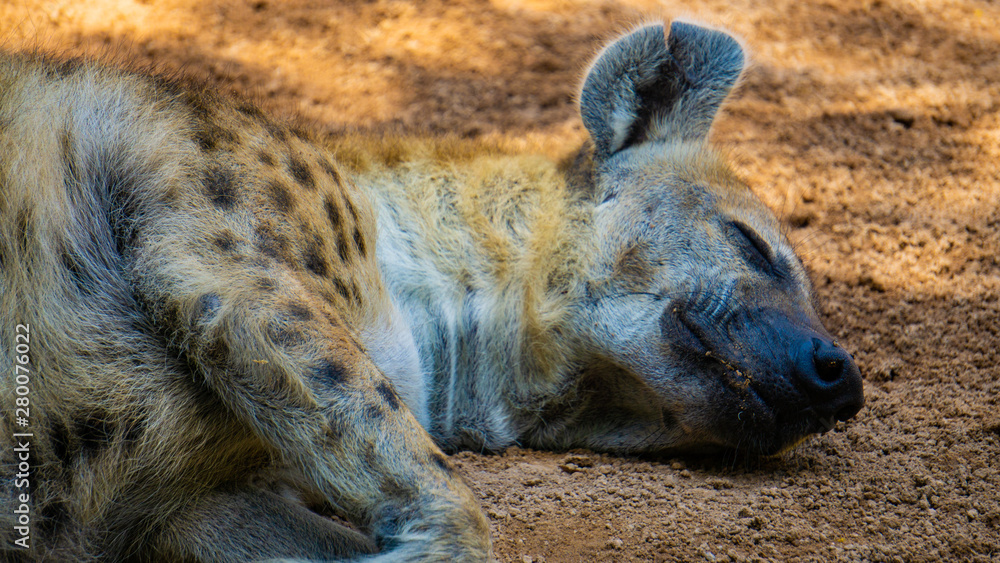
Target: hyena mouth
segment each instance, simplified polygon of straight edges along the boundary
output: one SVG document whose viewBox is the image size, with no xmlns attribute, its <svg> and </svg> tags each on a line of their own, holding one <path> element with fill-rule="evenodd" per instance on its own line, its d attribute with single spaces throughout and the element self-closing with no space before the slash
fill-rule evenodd
<svg viewBox="0 0 1000 563">
<path fill-rule="evenodd" d="M 852 357 L 821 329 L 817 330 L 778 311 L 765 309 L 744 312 L 724 321 L 677 303 L 665 311 L 660 321 L 662 337 L 676 352 L 686 356 L 712 376 L 705 385 L 718 384 L 736 413 L 735 418 L 723 412 L 719 431 L 739 443 L 752 436 L 765 454 L 780 450 L 810 434 L 822 434 L 834 428 L 837 422 L 849 420 L 859 412 L 864 403 L 860 373 Z"/>
</svg>

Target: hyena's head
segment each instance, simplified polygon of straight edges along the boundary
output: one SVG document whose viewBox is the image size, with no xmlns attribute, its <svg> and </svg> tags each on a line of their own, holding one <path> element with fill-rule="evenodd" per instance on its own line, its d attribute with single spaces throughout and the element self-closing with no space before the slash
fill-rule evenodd
<svg viewBox="0 0 1000 563">
<path fill-rule="evenodd" d="M 588 282 L 587 339 L 601 368 L 590 371 L 615 374 L 594 386 L 613 419 L 629 420 L 629 410 L 660 421 L 658 430 L 639 440 L 625 432 L 604 432 L 609 443 L 589 445 L 631 451 L 712 444 L 758 453 L 774 453 L 856 414 L 863 405 L 862 380 L 854 360 L 824 329 L 813 307 L 809 279 L 775 217 L 705 144 L 713 118 L 744 68 L 741 44 L 725 33 L 675 21 L 667 38 L 661 25 L 643 27 L 605 48 L 591 69 L 581 92 L 581 112 L 592 138 L 598 246 Z"/>
</svg>

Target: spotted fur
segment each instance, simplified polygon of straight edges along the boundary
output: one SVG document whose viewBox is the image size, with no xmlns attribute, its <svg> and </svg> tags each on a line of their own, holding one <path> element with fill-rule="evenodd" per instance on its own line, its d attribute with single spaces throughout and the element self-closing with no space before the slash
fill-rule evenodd
<svg viewBox="0 0 1000 563">
<path fill-rule="evenodd" d="M 91 62 L 55 64 L 31 55 L 0 56 L 0 358 L 11 367 L 15 325 L 31 326 L 31 550 L 11 545 L 19 485 L 13 480 L 14 384 L 6 377 L 0 387 L 4 558 L 27 561 L 244 561 L 248 560 L 485 561 L 490 555 L 489 529 L 470 490 L 442 453 L 460 448 L 495 450 L 514 443 L 636 452 L 710 444 L 763 452 L 779 449 L 860 408 L 857 369 L 828 339 L 813 311 L 807 277 L 772 216 L 705 143 L 713 117 L 744 68 L 740 45 L 723 32 L 679 23 L 641 28 L 607 47 L 589 72 L 581 94 L 581 113 L 592 140 L 561 160 L 460 141 L 348 135 L 320 138 L 272 120 L 252 104 Z M 792 335 L 813 348 L 776 351 Z"/>
</svg>

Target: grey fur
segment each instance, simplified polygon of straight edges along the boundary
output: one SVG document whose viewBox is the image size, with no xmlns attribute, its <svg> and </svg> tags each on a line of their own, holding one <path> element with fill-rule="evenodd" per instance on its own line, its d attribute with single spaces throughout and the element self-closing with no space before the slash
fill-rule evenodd
<svg viewBox="0 0 1000 563">
<path fill-rule="evenodd" d="M 772 215 L 705 142 L 714 115 L 739 76 L 744 58 L 737 42 L 722 33 L 676 22 L 667 41 L 661 25 L 642 28 L 610 46 L 595 63 L 581 94 L 584 122 L 594 138 L 565 160 L 458 141 L 343 135 L 321 140 L 275 123 L 250 104 L 89 62 L 57 66 L 31 56 L 0 56 L 0 366 L 30 365 L 33 487 L 24 502 L 15 475 L 13 405 L 18 394 L 11 376 L 0 380 L 0 523 L 9 549 L 19 503 L 31 504 L 35 549 L 0 553 L 31 561 L 237 561 L 262 559 L 477 562 L 490 558 L 489 525 L 473 493 L 438 448 L 496 449 L 514 443 L 550 448 L 585 447 L 628 454 L 713 445 L 769 454 L 849 417 L 860 408 L 860 374 L 820 325 L 804 270 Z M 31 325 L 31 360 L 13 357 L 14 331 L 18 324 Z M 362 533 L 324 517 L 332 512 Z"/>
<path fill-rule="evenodd" d="M 739 78 L 744 66 L 743 49 L 734 38 L 723 32 L 676 21 L 671 25 L 669 38 L 665 39 L 663 24 L 645 26 L 618 40 L 604 50 L 586 78 L 581 95 L 581 111 L 584 122 L 594 141 L 598 158 L 606 158 L 634 144 L 648 140 L 697 141 L 706 138 L 715 114 Z"/>
</svg>

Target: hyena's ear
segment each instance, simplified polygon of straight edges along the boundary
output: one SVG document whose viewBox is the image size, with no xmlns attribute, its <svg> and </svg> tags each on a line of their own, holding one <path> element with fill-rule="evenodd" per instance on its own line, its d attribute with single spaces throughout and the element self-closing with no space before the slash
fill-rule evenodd
<svg viewBox="0 0 1000 563">
<path fill-rule="evenodd" d="M 744 51 L 735 39 L 723 32 L 676 21 L 671 24 L 669 37 L 665 39 L 663 25 L 652 25 L 641 28 L 617 40 L 600 54 L 587 75 L 580 97 L 583 122 L 593 139 L 597 158 L 604 159 L 621 150 L 644 142 L 670 140 L 699 141 L 706 137 L 716 112 L 740 76 L 744 65 Z"/>
</svg>

